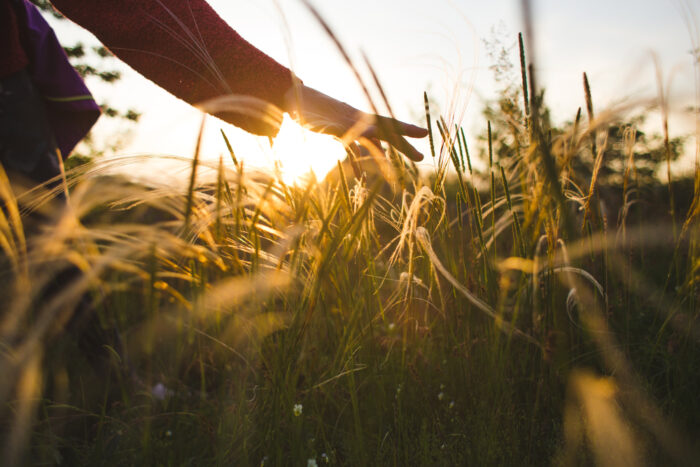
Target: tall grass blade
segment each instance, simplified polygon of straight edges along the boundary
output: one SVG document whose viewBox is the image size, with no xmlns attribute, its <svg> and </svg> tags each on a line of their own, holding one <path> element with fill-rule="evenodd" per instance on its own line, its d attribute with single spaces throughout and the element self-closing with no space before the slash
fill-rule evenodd
<svg viewBox="0 0 700 467">
<path fill-rule="evenodd" d="M 424 102 L 426 121 L 426 127 L 428 130 L 429 144 L 432 158 L 435 159 L 436 155 L 434 144 L 434 140 L 431 121 L 429 102 L 427 92 L 424 92 Z"/>
<path fill-rule="evenodd" d="M 230 156 L 233 162 L 235 167 L 239 167 L 239 163 L 235 155 L 234 151 L 230 142 L 227 136 L 223 130 L 224 129 L 220 129 L 220 131 L 225 143 Z"/>
<path fill-rule="evenodd" d="M 199 162 L 199 160 L 206 119 L 206 113 L 204 113 L 202 119 L 199 130 L 194 155 L 192 161 L 190 176 L 186 200 L 185 212 L 184 229 L 185 234 L 189 230 L 190 224 L 191 213 L 194 201 L 194 195 L 196 179 L 197 169 Z"/>
</svg>

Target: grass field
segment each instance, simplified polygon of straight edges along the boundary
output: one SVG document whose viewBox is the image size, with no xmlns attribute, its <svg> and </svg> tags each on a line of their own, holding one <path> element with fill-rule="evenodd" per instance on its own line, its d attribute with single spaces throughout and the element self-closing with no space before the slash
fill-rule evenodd
<svg viewBox="0 0 700 467">
<path fill-rule="evenodd" d="M 36 191 L 16 199 L 7 179 L 0 180 L 3 309 L 0 324 L 0 395 L 5 459 L 10 463 L 81 465 L 503 465 L 691 465 L 700 461 L 695 441 L 700 433 L 700 305 L 700 178 L 659 180 L 645 175 L 649 158 L 639 131 L 614 112 L 594 114 L 589 91 L 587 114 L 560 128 L 552 127 L 523 63 L 523 85 L 516 97 L 505 97 L 490 123 L 484 122 L 486 172 L 473 171 L 472 159 L 477 147 L 457 126 L 425 109 L 436 171 L 423 173 L 390 150 L 369 175 L 356 179 L 346 165 L 324 181 L 309 179 L 291 187 L 276 173 L 254 173 L 239 163 L 206 167 L 197 156 L 187 161 L 192 175 L 187 189 L 146 186 L 104 174 L 110 164 L 134 164 L 131 159 L 86 164 L 71 170 L 54 191 L 68 191 L 65 203 Z M 662 134 L 656 161 L 666 164 L 676 147 Z"/>
</svg>

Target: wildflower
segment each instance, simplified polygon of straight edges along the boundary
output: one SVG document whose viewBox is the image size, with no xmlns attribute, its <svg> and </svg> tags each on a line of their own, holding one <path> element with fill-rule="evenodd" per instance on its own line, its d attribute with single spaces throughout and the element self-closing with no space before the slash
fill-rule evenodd
<svg viewBox="0 0 700 467">
<path fill-rule="evenodd" d="M 438 400 L 442 401 L 443 400 L 445 395 L 444 392 L 441 391 L 438 395 L 438 397 L 437 395 Z"/>
<path fill-rule="evenodd" d="M 173 396 L 173 391 L 167 388 L 164 384 L 159 382 L 151 388 L 151 393 L 154 398 L 158 400 L 163 400 L 167 397 Z"/>
<path fill-rule="evenodd" d="M 264 456 L 261 460 L 260 465 L 260 467 L 264 467 L 268 459 L 268 456 Z"/>
<path fill-rule="evenodd" d="M 448 406 L 449 409 L 453 409 L 455 405 L 455 402 L 454 401 L 450 401 L 449 405 Z"/>
<path fill-rule="evenodd" d="M 321 459 L 325 464 L 329 464 L 330 462 L 329 456 L 328 456 L 325 452 L 321 454 Z"/>
<path fill-rule="evenodd" d="M 393 323 L 389 323 L 388 328 L 388 329 L 390 332 L 394 330 L 395 328 L 395 323 L 391 322 Z"/>
<path fill-rule="evenodd" d="M 166 438 L 167 437 L 171 437 L 172 436 L 172 432 L 171 430 L 167 430 L 165 433 Z"/>
<path fill-rule="evenodd" d="M 307 460 L 307 467 L 318 467 L 318 465 L 315 459 L 316 458 L 311 458 Z"/>
<path fill-rule="evenodd" d="M 295 404 L 293 408 L 293 412 L 294 416 L 298 417 L 302 414 L 303 408 L 302 404 Z"/>
</svg>

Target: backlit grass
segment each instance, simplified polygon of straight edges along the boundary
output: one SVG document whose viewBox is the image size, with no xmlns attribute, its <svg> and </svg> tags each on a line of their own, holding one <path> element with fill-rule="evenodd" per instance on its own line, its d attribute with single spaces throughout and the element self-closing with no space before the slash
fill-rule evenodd
<svg viewBox="0 0 700 467">
<path fill-rule="evenodd" d="M 611 112 L 594 115 L 587 85 L 588 120 L 579 115 L 571 125 L 552 128 L 522 52 L 522 99 L 499 110 L 504 124 L 485 122 L 487 171 L 479 174 L 471 165 L 477 142 L 468 141 L 462 129 L 426 108 L 435 172 L 422 173 L 389 150 L 387 161 L 357 180 L 349 164 L 327 178 L 288 185 L 279 174 L 250 172 L 232 153 L 234 165 L 200 163 L 198 156 L 182 162 L 192 174 L 186 187 L 147 186 L 105 173 L 112 166 L 139 163 L 134 157 L 98 162 L 74 168 L 54 191 L 69 190 L 65 203 L 37 190 L 16 199 L 7 178 L 0 179 L 3 312 L 0 323 L 0 394 L 5 458 L 11 463 L 141 465 L 314 465 L 395 465 L 692 464 L 697 458 L 700 373 L 698 180 L 671 180 L 669 186 L 638 176 L 636 127 L 626 126 L 623 168 L 603 181 L 603 159 L 620 116 Z"/>
</svg>

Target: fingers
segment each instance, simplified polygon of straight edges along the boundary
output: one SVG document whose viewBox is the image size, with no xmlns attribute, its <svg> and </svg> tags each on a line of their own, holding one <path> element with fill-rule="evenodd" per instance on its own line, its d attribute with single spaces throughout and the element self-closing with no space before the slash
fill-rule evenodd
<svg viewBox="0 0 700 467">
<path fill-rule="evenodd" d="M 302 105 L 296 105 L 290 104 L 292 110 L 296 110 L 297 119 L 304 123 L 307 128 L 317 132 L 334 135 L 346 144 L 363 137 L 369 139 L 379 152 L 383 152 L 380 141 L 385 141 L 394 147 L 400 152 L 413 161 L 419 161 L 423 159 L 423 155 L 406 141 L 406 137 L 422 138 L 428 135 L 428 130 L 412 124 L 407 123 L 388 117 L 368 114 L 310 88 L 305 88 Z"/>
<path fill-rule="evenodd" d="M 427 136 L 427 130 L 408 124 L 401 124 L 411 128 L 412 132 L 387 131 L 387 128 L 380 128 L 373 126 L 367 129 L 362 136 L 371 140 L 374 142 L 380 140 L 385 141 L 407 157 L 413 161 L 417 162 L 423 160 L 423 154 L 407 141 L 403 135 L 409 136 L 412 134 L 416 134 L 420 135 L 423 130 Z M 377 147 L 381 148 L 380 144 L 374 143 Z M 392 119 L 388 119 L 400 123 Z"/>
<path fill-rule="evenodd" d="M 402 137 L 398 137 L 396 141 L 389 143 L 396 149 L 410 159 L 415 162 L 421 161 L 424 157 L 422 153 L 409 143 L 406 139 Z"/>
<path fill-rule="evenodd" d="M 385 141 L 391 145 L 410 159 L 414 161 L 422 161 L 423 155 L 404 138 L 411 137 L 421 138 L 428 135 L 428 130 L 415 125 L 405 123 L 389 117 L 375 116 L 375 124 L 366 128 L 362 135 L 366 138 Z"/>
<path fill-rule="evenodd" d="M 428 130 L 424 128 L 397 120 L 392 118 L 380 116 L 376 116 L 377 124 L 378 128 L 388 132 L 392 132 L 396 134 L 406 136 L 406 137 L 421 138 L 428 135 Z"/>
</svg>

